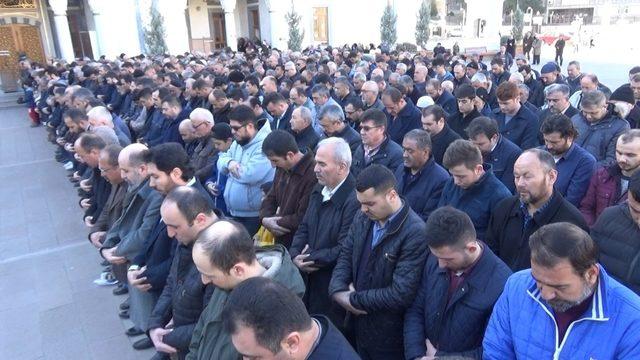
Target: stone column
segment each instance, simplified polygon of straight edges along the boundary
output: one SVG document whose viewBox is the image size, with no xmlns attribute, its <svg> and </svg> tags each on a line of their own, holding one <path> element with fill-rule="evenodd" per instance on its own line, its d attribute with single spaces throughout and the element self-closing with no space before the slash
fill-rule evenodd
<svg viewBox="0 0 640 360">
<path fill-rule="evenodd" d="M 66 10 L 67 12 L 67 0 L 49 0 L 49 4 L 51 7 L 54 14 L 54 23 L 56 31 L 59 47 L 61 57 L 69 62 L 73 61 L 75 57 L 71 38 L 69 25 Z"/>
<path fill-rule="evenodd" d="M 107 9 L 109 2 L 102 0 L 88 0 L 89 5 L 93 16 L 95 26 L 95 30 L 98 41 L 99 48 L 94 50 L 94 57 L 99 59 L 100 55 L 105 55 L 108 59 L 115 55 L 111 53 L 111 47 L 109 43 L 109 34 L 108 29 L 109 29 Z"/>
<path fill-rule="evenodd" d="M 227 44 L 233 51 L 237 51 L 237 35 L 235 17 L 236 3 L 238 2 L 235 0 L 221 0 L 221 4 L 223 8 L 225 16 L 225 22 L 226 40 Z"/>
<path fill-rule="evenodd" d="M 282 50 L 287 48 L 288 30 L 285 15 L 290 8 L 291 4 L 290 2 L 281 0 L 265 0 L 269 12 L 270 24 L 270 42 L 271 46 Z M 300 13 L 301 10 L 296 10 Z"/>
</svg>

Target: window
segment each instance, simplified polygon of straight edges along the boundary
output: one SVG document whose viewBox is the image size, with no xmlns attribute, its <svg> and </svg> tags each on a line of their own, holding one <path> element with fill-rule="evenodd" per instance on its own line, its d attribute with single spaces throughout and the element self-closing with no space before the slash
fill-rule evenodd
<svg viewBox="0 0 640 360">
<path fill-rule="evenodd" d="M 328 7 L 317 7 L 313 8 L 314 34 L 314 41 L 319 42 L 328 43 Z"/>
</svg>

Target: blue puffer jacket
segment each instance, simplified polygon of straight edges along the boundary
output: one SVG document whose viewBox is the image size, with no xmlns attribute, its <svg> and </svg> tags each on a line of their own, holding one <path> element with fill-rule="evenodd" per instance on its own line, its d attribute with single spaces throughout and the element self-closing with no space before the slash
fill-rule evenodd
<svg viewBox="0 0 640 360">
<path fill-rule="evenodd" d="M 600 265 L 599 282 L 593 297 L 591 308 L 569 326 L 562 342 L 558 344 L 556 323 L 551 309 L 542 298 L 529 269 L 521 271 L 511 276 L 507 282 L 503 293 L 495 305 L 483 342 L 483 359 L 636 359 L 640 359 L 640 297 L 607 275 Z"/>
<path fill-rule="evenodd" d="M 437 207 L 447 206 L 451 206 L 466 213 L 471 219 L 476 230 L 478 239 L 483 240 L 487 229 L 491 213 L 497 204 L 502 200 L 511 196 L 510 191 L 495 176 L 492 171 L 491 165 L 484 163 L 485 173 L 475 184 L 468 188 L 464 189 L 454 183 L 454 179 L 450 178 L 443 189 L 441 197 Z"/>
<path fill-rule="evenodd" d="M 262 150 L 262 144 L 267 135 L 272 131 L 270 125 L 266 120 L 262 120 L 260 129 L 249 143 L 243 146 L 234 141 L 228 151 L 219 155 L 217 163 L 218 171 L 225 175 L 228 175 L 226 186 L 224 190 L 224 199 L 228 210 L 231 215 L 237 217 L 258 217 L 262 198 L 262 193 L 260 187 L 264 183 L 272 181 L 275 173 L 275 171 L 270 162 Z M 240 176 L 236 177 L 230 174 L 228 170 L 228 163 L 233 160 L 240 164 Z"/>
</svg>

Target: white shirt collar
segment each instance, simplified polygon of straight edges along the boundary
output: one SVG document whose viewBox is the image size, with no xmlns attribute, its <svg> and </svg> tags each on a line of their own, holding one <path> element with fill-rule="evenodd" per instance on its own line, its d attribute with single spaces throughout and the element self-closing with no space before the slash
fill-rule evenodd
<svg viewBox="0 0 640 360">
<path fill-rule="evenodd" d="M 331 199 L 332 197 L 346 180 L 346 176 L 335 188 L 331 189 L 330 189 L 326 186 L 323 188 L 321 193 L 323 197 L 323 202 L 325 202 Z"/>
</svg>

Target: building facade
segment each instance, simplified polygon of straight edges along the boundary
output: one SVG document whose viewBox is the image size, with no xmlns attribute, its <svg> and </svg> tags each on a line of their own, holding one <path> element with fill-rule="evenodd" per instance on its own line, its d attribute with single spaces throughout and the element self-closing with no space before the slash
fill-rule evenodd
<svg viewBox="0 0 640 360">
<path fill-rule="evenodd" d="M 422 0 L 164 0 L 0 0 L 0 82 L 7 84 L 16 76 L 19 56 L 24 55 L 35 61 L 44 62 L 48 59 L 62 59 L 68 61 L 85 57 L 96 59 L 102 56 L 113 58 L 122 53 L 133 55 L 145 53 L 144 32 L 151 20 L 150 11 L 154 6 L 163 17 L 168 51 L 173 54 L 196 51 L 205 53 L 228 46 L 235 49 L 239 37 L 266 42 L 279 49 L 287 48 L 288 28 L 285 15 L 293 9 L 301 16 L 301 26 L 304 33 L 303 46 L 322 44 L 339 45 L 357 43 L 380 43 L 380 19 L 387 3 L 393 7 L 397 15 L 397 27 L 398 43 L 415 43 L 415 28 L 418 10 Z M 458 36 L 465 37 L 465 46 L 495 48 L 499 39 L 500 12 L 492 9 L 502 9 L 503 0 L 437 0 L 432 3 L 440 20 L 431 20 L 434 27 L 445 27 L 449 9 L 454 5 L 464 16 L 458 20 Z"/>
</svg>

